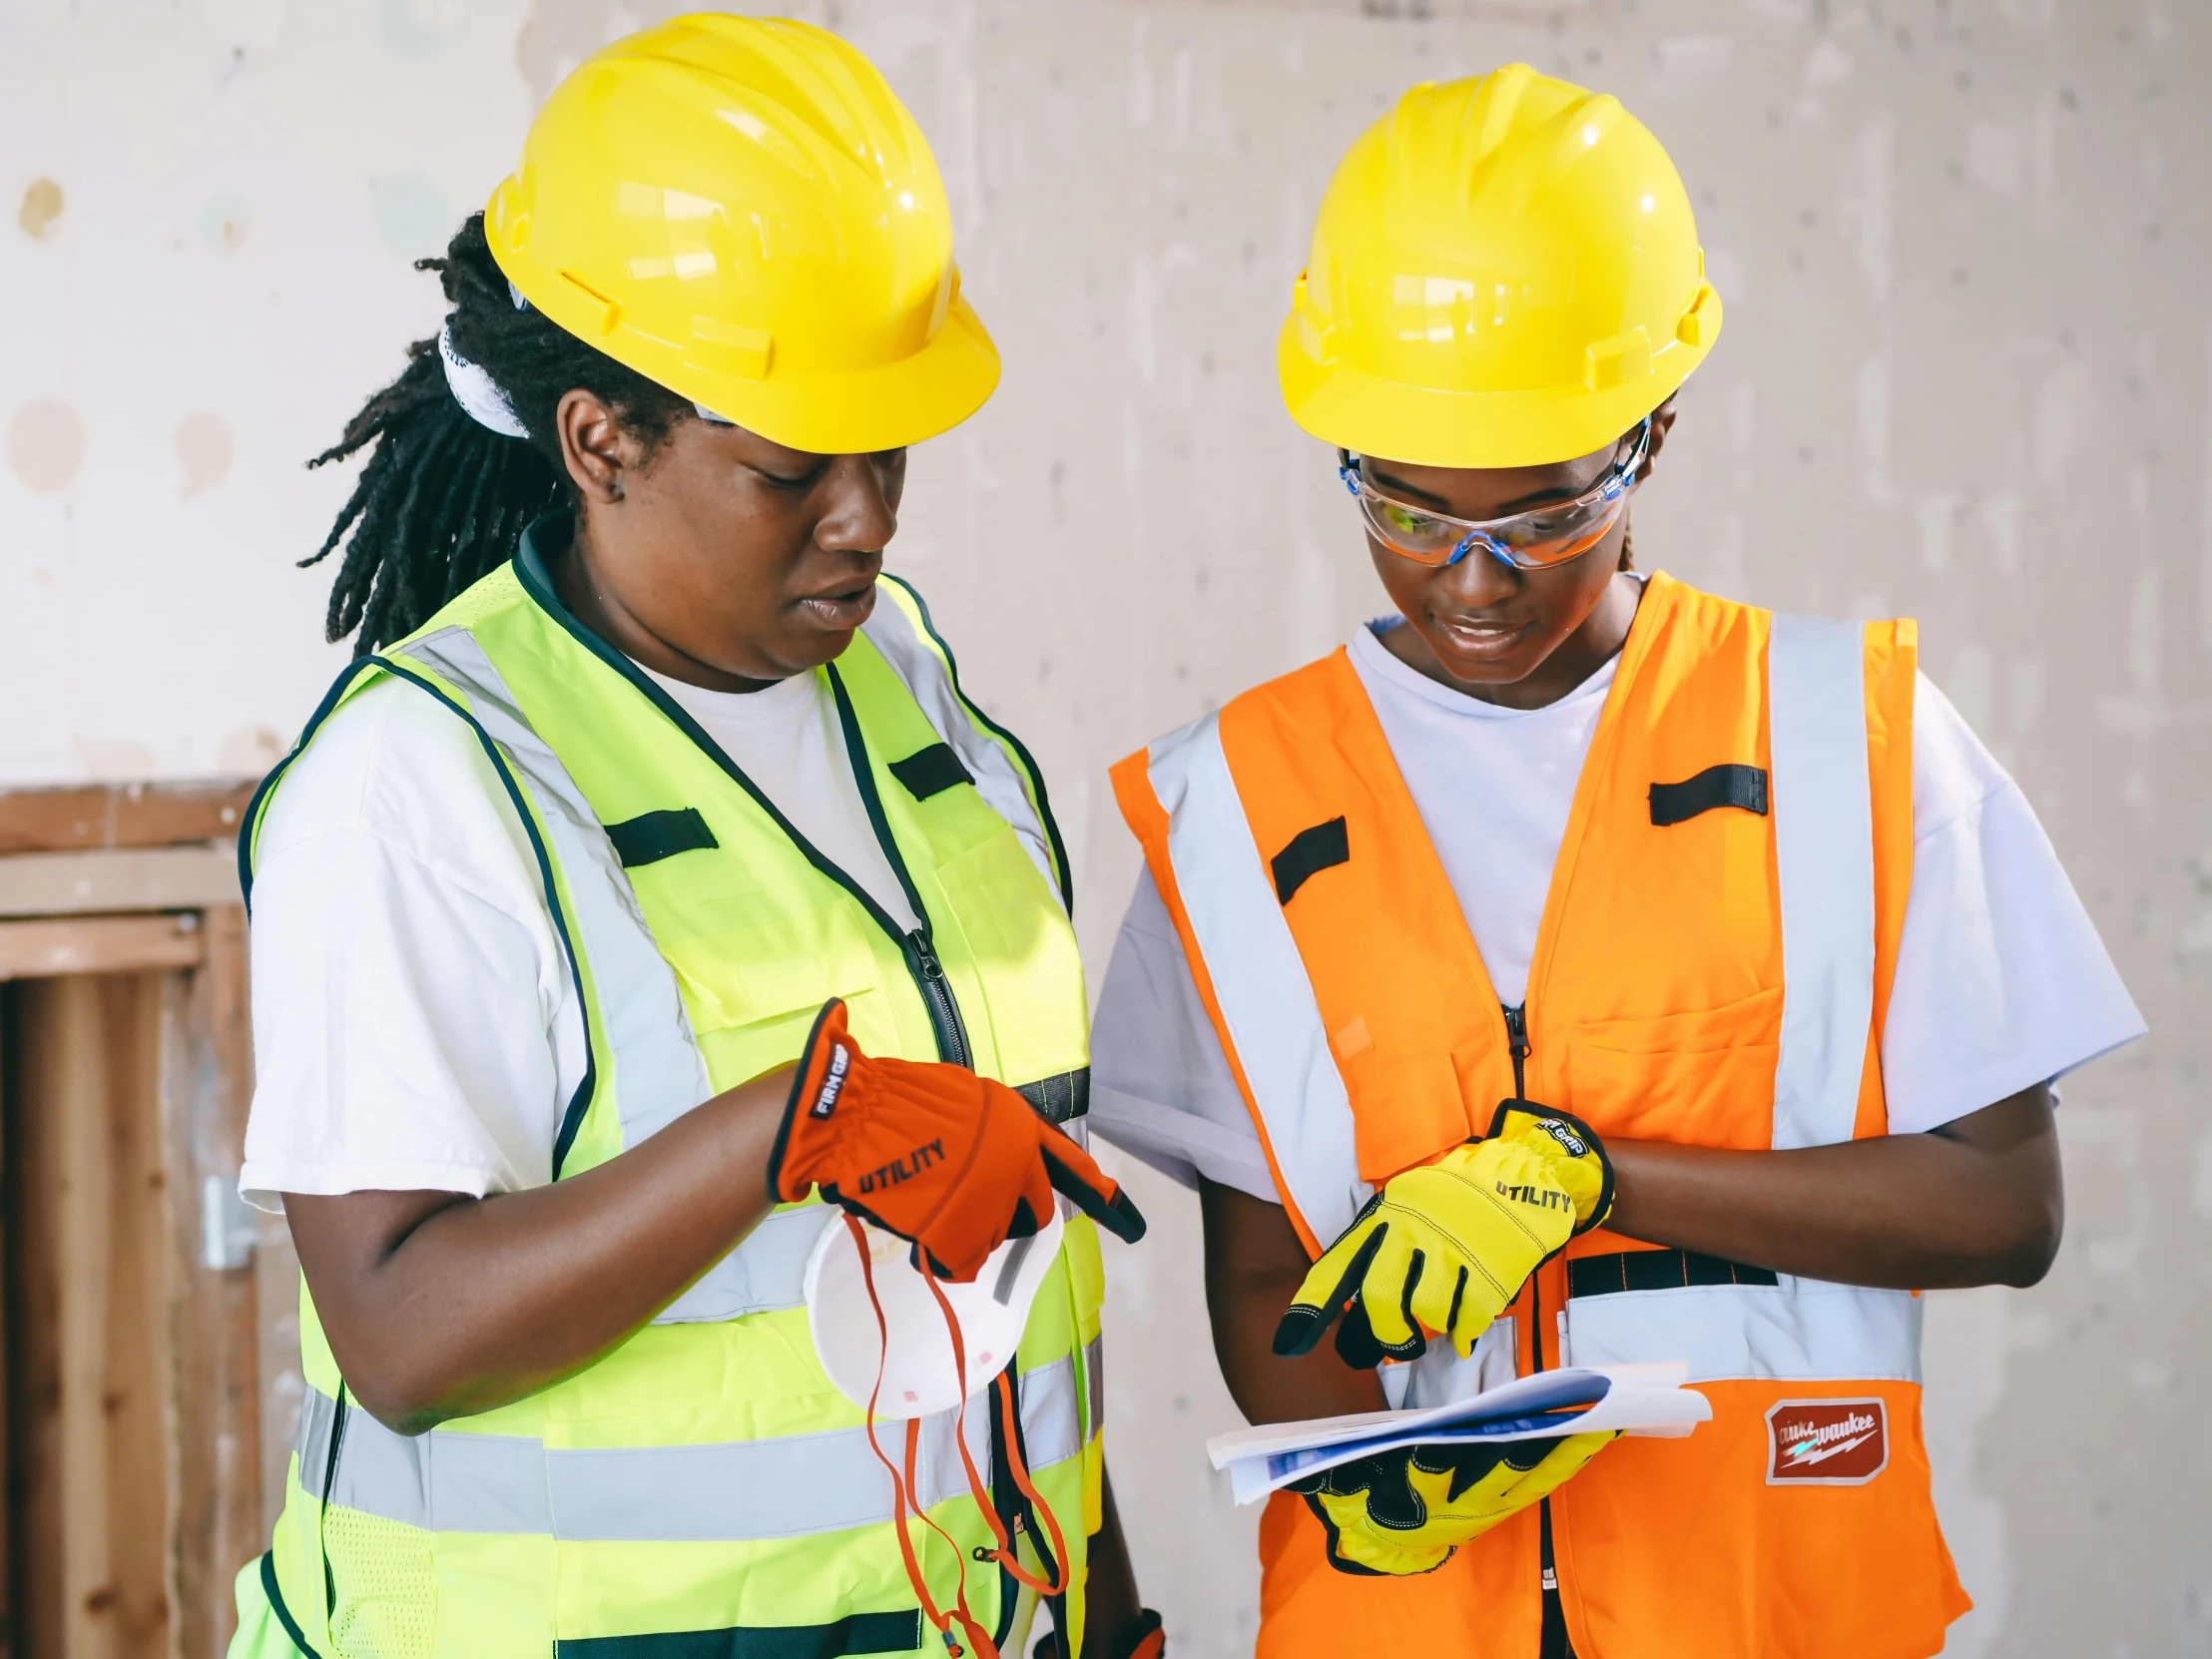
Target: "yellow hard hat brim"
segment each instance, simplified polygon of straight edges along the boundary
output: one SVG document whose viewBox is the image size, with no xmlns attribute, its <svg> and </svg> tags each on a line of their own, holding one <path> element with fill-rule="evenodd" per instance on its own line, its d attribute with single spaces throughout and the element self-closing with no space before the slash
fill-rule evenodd
<svg viewBox="0 0 2212 1659">
<path fill-rule="evenodd" d="M 1709 325 L 1698 346 L 1677 339 L 1651 355 L 1647 374 L 1597 393 L 1581 385 L 1529 390 L 1442 389 L 1383 379 L 1343 361 L 1323 363 L 1309 353 L 1295 309 L 1279 333 L 1277 357 L 1280 384 L 1289 412 L 1300 427 L 1334 447 L 1406 464 L 1475 469 L 1546 465 L 1594 453 L 1615 441 L 1674 393 L 1704 357 L 1721 330 L 1720 304 L 1714 295 L 1701 314 Z"/>
<path fill-rule="evenodd" d="M 997 385 L 1002 368 L 995 344 L 965 296 L 954 296 L 939 327 L 923 345 L 903 358 L 848 370 L 796 371 L 769 361 L 766 374 L 755 376 L 708 367 L 679 345 L 619 321 L 611 331 L 605 327 L 606 308 L 591 296 L 499 247 L 496 237 L 491 250 L 511 281 L 555 323 L 665 387 L 776 443 L 815 454 L 869 453 L 910 446 L 958 425 L 982 406 Z"/>
<path fill-rule="evenodd" d="M 963 298 L 954 299 L 936 333 L 923 346 L 901 360 L 844 371 L 775 374 L 760 380 L 709 372 L 682 361 L 657 379 L 728 420 L 790 448 L 823 454 L 875 452 L 915 445 L 963 422 L 987 401 L 1002 374 L 999 353 L 979 317 Z"/>
</svg>

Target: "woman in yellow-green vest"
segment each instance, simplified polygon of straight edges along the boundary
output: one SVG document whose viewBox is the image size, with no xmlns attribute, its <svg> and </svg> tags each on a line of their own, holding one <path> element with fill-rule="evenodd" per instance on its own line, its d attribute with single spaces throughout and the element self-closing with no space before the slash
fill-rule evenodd
<svg viewBox="0 0 2212 1659">
<path fill-rule="evenodd" d="M 1088 1035 L 1063 848 L 1029 754 L 967 701 L 919 595 L 882 571 L 910 445 L 964 420 L 994 388 L 998 356 L 959 290 L 940 176 L 911 117 L 856 51 L 805 24 L 703 16 L 659 25 L 587 60 L 539 112 L 518 168 L 436 262 L 451 311 L 323 460 L 370 454 L 323 553 L 344 545 L 328 626 L 360 651 L 259 799 L 241 852 L 253 909 L 258 1082 L 242 1186 L 287 1216 L 301 1264 L 305 1400 L 273 1547 L 241 1575 L 238 1655 L 802 1659 L 850 1653 L 1015 1651 L 1042 1596 L 1063 1654 L 1159 1653 L 1158 1618 L 1141 1610 L 1102 1473 L 1099 1223 L 1131 1239 L 1143 1224 L 1082 1149 Z M 1060 1241 L 1023 1271 L 1028 1320 L 932 1412 L 831 1380 L 811 1275 L 847 1243 L 896 1235 L 898 1257 L 956 1288 L 1029 1239 Z"/>
</svg>

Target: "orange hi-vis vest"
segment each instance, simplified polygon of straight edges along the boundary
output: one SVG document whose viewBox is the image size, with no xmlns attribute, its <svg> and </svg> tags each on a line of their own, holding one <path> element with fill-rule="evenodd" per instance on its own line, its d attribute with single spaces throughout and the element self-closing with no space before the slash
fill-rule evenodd
<svg viewBox="0 0 2212 1659">
<path fill-rule="evenodd" d="M 1602 1135 L 1756 1151 L 1830 1144 L 1887 1131 L 1878 1047 L 1911 878 L 1915 625 L 1786 617 L 1701 594 L 1660 574 L 1649 579 L 1578 784 L 1539 929 L 1523 1008 L 1503 1010 L 1363 685 L 1344 651 L 1245 694 L 1113 769 L 1118 803 L 1141 842 L 1299 1235 L 1317 1257 L 1385 1179 L 1482 1133 L 1498 1100 L 1518 1094 L 1574 1112 Z M 1826 1284 L 1648 1245 L 1597 1229 L 1540 1270 L 1465 1362 L 1444 1343 L 1382 1377 L 1392 1402 L 1432 1404 L 1547 1366 L 1682 1361 L 1715 1413 L 1687 1439 L 1627 1438 L 1610 1446 L 1547 1502 L 1552 1556 L 1567 1630 L 1579 1659 L 1893 1659 L 1934 1654 L 1966 1601 L 1936 1522 L 1920 1422 L 1920 1305 L 1913 1294 Z M 1541 1510 L 1522 1511 L 1420 1578 L 1355 1577 L 1327 1566 L 1321 1529 L 1300 1499 L 1278 1492 L 1262 1520 L 1262 1659 L 1361 1651 L 1454 1652 L 1536 1659 L 1542 1613 Z"/>
</svg>

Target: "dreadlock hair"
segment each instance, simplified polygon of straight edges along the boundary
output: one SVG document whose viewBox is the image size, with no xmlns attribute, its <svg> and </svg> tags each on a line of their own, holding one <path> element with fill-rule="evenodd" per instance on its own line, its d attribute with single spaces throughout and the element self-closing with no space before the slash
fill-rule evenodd
<svg viewBox="0 0 2212 1659">
<path fill-rule="evenodd" d="M 570 389 L 585 388 L 615 409 L 625 428 L 652 454 L 693 405 L 563 329 L 521 298 L 492 258 L 479 213 L 465 220 L 443 259 L 420 259 L 414 268 L 438 273 L 451 309 L 447 323 L 455 353 L 480 366 L 505 393 L 528 438 L 509 437 L 480 424 L 454 399 L 435 337 L 412 342 L 401 375 L 366 400 L 334 445 L 306 463 L 313 469 L 375 446 L 321 547 L 298 565 L 311 567 L 345 542 L 326 616 L 326 638 L 333 643 L 356 631 L 355 655 L 365 655 L 415 630 L 442 605 L 513 554 L 521 533 L 533 519 L 574 496 L 554 426 L 558 404 Z"/>
</svg>

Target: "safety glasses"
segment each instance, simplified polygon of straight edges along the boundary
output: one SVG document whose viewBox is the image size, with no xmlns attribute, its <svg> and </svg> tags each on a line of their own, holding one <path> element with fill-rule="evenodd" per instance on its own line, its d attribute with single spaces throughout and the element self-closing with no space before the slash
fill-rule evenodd
<svg viewBox="0 0 2212 1659">
<path fill-rule="evenodd" d="M 1517 568 L 1529 571 L 1559 565 L 1584 553 L 1604 537 L 1623 512 L 1649 450 L 1651 423 L 1649 416 L 1622 441 L 1629 449 L 1588 492 L 1572 500 L 1486 521 L 1470 521 L 1404 504 L 1382 493 L 1365 476 L 1363 458 L 1341 450 L 1340 475 L 1361 506 L 1371 531 L 1390 552 L 1431 567 L 1453 565 L 1478 548 Z"/>
</svg>

